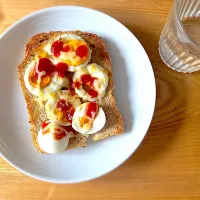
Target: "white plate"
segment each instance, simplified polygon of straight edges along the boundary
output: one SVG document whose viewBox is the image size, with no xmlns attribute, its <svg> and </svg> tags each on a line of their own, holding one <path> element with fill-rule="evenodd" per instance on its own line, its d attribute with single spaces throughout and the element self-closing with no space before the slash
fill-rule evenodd
<svg viewBox="0 0 200 200">
<path fill-rule="evenodd" d="M 22 19 L 9 28 L 0 39 L 0 65 L 1 69 L 0 78 L 0 89 L 1 93 L 0 114 L 1 119 L 0 148 L 1 156 L 9 163 L 20 171 L 32 177 L 45 181 L 61 183 L 71 183 L 89 180 L 98 177 L 107 173 L 114 169 L 124 162 L 136 149 L 140 144 L 146 133 L 151 121 L 155 104 L 155 81 L 151 65 L 147 55 L 141 45 L 132 33 L 120 23 L 114 19 L 100 12 L 87 8 L 71 6 L 63 6 L 61 7 L 53 7 L 36 12 Z M 118 107 L 123 116 L 125 124 L 125 134 L 120 136 L 115 136 L 102 141 L 89 144 L 86 148 L 74 149 L 67 151 L 57 155 L 43 155 L 37 152 L 32 143 L 29 128 L 28 117 L 25 103 L 17 76 L 17 65 L 22 61 L 25 51 L 25 45 L 32 35 L 42 32 L 55 31 L 58 30 L 80 30 L 98 34 L 104 40 L 112 58 L 115 89 L 115 95 Z"/>
</svg>

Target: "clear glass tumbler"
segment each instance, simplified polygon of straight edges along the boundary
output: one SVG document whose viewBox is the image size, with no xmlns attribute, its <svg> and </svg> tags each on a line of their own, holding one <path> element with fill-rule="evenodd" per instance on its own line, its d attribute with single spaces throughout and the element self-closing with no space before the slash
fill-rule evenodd
<svg viewBox="0 0 200 200">
<path fill-rule="evenodd" d="M 173 4 L 172 8 L 160 37 L 159 46 L 159 52 L 162 59 L 165 64 L 169 67 L 179 72 L 194 72 L 200 70 L 200 0 L 174 0 L 174 4 Z"/>
</svg>

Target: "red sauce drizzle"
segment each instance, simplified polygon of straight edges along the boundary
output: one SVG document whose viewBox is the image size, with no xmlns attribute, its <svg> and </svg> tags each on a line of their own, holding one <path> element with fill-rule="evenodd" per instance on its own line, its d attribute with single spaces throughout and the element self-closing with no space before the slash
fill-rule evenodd
<svg viewBox="0 0 200 200">
<path fill-rule="evenodd" d="M 81 85 L 81 83 L 77 81 L 75 82 L 73 82 L 72 85 L 73 88 L 79 88 Z"/>
<path fill-rule="evenodd" d="M 83 74 L 85 75 L 81 75 L 80 79 L 82 83 L 86 83 L 90 82 L 91 76 L 90 74 Z"/>
<path fill-rule="evenodd" d="M 65 63 L 58 63 L 56 66 L 56 71 L 57 71 L 59 76 L 63 78 L 64 78 L 65 74 L 65 73 L 68 69 L 68 65 Z"/>
<path fill-rule="evenodd" d="M 88 91 L 88 94 L 93 98 L 94 98 L 98 96 L 98 92 L 95 90 L 92 89 Z"/>
<path fill-rule="evenodd" d="M 57 104 L 57 108 L 61 109 L 61 111 L 65 111 L 69 110 L 69 109 L 71 106 L 71 104 L 70 104 L 63 99 L 62 99 L 58 101 Z"/>
<path fill-rule="evenodd" d="M 51 76 L 54 71 L 55 71 L 55 67 L 48 58 L 40 58 L 39 60 L 38 67 L 38 71 L 40 72 L 45 71 L 46 73 L 45 75 Z M 37 76 L 38 76 L 37 72 L 36 75 Z"/>
<path fill-rule="evenodd" d="M 49 126 L 47 125 L 51 122 L 46 122 L 46 121 L 42 123 L 42 129 L 43 129 L 47 126 Z"/>
<path fill-rule="evenodd" d="M 81 76 L 80 79 L 83 85 L 85 84 L 86 86 L 90 86 L 89 90 L 88 88 L 87 90 L 88 94 L 92 97 L 94 98 L 98 96 L 98 92 L 94 89 L 94 81 L 98 78 L 93 77 L 89 74 L 85 74 Z M 87 88 L 89 87 L 85 87 L 83 88 Z"/>
<path fill-rule="evenodd" d="M 66 72 L 65 75 L 69 80 L 70 82 L 70 91 L 72 96 L 75 95 L 75 88 L 79 88 L 83 83 L 84 88 L 88 94 L 94 98 L 98 96 L 98 92 L 94 89 L 93 90 L 94 86 L 94 81 L 98 78 L 93 77 L 89 74 L 82 75 L 81 78 L 80 83 L 79 81 L 73 82 L 73 74 L 75 73 L 71 72 Z"/>
<path fill-rule="evenodd" d="M 55 57 L 59 57 L 60 56 L 60 52 L 63 51 L 63 52 L 67 52 L 71 49 L 70 48 L 68 45 L 62 46 L 65 44 L 62 41 L 58 40 L 54 42 L 51 46 L 51 51 L 52 53 Z M 88 55 L 88 48 L 84 45 L 80 45 L 76 50 L 76 54 L 80 57 L 82 58 Z"/>
<path fill-rule="evenodd" d="M 95 118 L 99 110 L 99 105 L 95 102 L 90 102 L 88 105 L 86 112 L 86 115 L 91 118 L 93 117 L 92 113 L 95 113 L 94 119 Z"/>
<path fill-rule="evenodd" d="M 63 112 L 64 118 L 66 118 L 68 122 L 72 123 L 72 119 L 75 111 L 74 107 L 68 102 L 63 99 L 62 99 L 58 101 L 56 106 L 59 111 Z"/>
<path fill-rule="evenodd" d="M 71 48 L 67 45 L 63 47 L 62 51 L 64 52 L 68 52 L 70 49 Z"/>
<path fill-rule="evenodd" d="M 47 58 L 40 58 L 38 64 L 38 71 L 43 72 L 41 71 L 45 71 L 46 72 L 45 76 L 52 76 L 55 71 L 57 71 L 59 76 L 63 78 L 64 78 L 65 74 L 65 73 L 68 69 L 68 65 L 65 63 L 58 63 L 56 66 L 52 64 L 50 60 Z M 38 75 L 35 68 L 35 74 L 34 74 L 37 80 L 38 77 Z"/>
<path fill-rule="evenodd" d="M 63 49 L 63 42 L 59 40 L 55 41 L 51 46 L 51 50 L 52 54 L 56 57 L 59 57 L 60 55 L 60 53 Z"/>
<path fill-rule="evenodd" d="M 42 128 L 42 134 L 44 135 L 48 133 L 49 129 L 48 129 L 44 131 L 44 130 L 48 125 L 50 122 L 44 121 L 46 122 L 43 122 L 41 126 Z"/>
<path fill-rule="evenodd" d="M 56 140 L 60 140 L 66 136 L 66 134 L 63 130 L 62 132 L 58 134 L 54 132 L 54 139 Z M 60 131 L 59 127 L 57 130 L 56 128 L 56 130 Z"/>
<path fill-rule="evenodd" d="M 62 133 L 60 128 L 56 128 L 55 130 L 61 132 L 59 133 L 54 132 L 54 139 L 56 140 L 60 140 L 66 136 L 66 134 L 63 130 Z M 71 127 L 73 126 L 60 126 L 63 128 L 69 133 L 71 132 L 75 134 L 78 133 Z M 46 128 L 50 122 L 44 121 L 46 122 L 43 122 L 41 126 L 42 128 L 42 130 Z M 48 131 L 50 130 L 47 130 L 42 132 L 43 134 L 44 135 L 50 132 Z"/>
<path fill-rule="evenodd" d="M 88 48 L 84 45 L 82 45 L 78 46 L 78 48 L 76 50 L 76 54 L 80 57 L 82 58 L 83 57 L 87 56 L 88 52 Z"/>
<path fill-rule="evenodd" d="M 94 77 L 93 77 L 89 74 L 85 74 L 80 77 L 81 82 L 85 84 L 89 84 L 90 86 L 94 87 L 94 81 L 98 79 Z"/>
<path fill-rule="evenodd" d="M 91 77 L 90 82 L 90 84 L 93 88 L 94 86 L 94 81 L 98 79 L 94 77 Z"/>
</svg>

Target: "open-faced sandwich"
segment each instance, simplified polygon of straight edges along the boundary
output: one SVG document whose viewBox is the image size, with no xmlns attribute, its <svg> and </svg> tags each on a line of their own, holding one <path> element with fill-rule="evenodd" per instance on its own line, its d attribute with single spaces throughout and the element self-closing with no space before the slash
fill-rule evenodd
<svg viewBox="0 0 200 200">
<path fill-rule="evenodd" d="M 41 33 L 32 37 L 26 46 L 26 54 L 24 60 L 18 67 L 18 75 L 27 105 L 31 127 L 32 138 L 34 145 L 39 152 L 52 154 L 61 152 L 69 148 L 82 147 L 86 147 L 88 136 L 94 141 L 103 139 L 115 135 L 122 134 L 124 130 L 123 120 L 116 106 L 115 99 L 113 95 L 113 88 L 112 69 L 110 57 L 105 47 L 104 43 L 97 35 L 89 33 L 77 31 L 73 31 L 63 32 L 58 31 L 47 33 Z"/>
</svg>

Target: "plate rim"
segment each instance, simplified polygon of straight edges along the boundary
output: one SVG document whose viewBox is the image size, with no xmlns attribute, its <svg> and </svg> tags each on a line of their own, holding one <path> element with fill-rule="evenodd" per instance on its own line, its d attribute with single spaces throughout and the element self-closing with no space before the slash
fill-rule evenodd
<svg viewBox="0 0 200 200">
<path fill-rule="evenodd" d="M 23 17 L 14 23 L 4 31 L 0 37 L 1 41 L 5 35 L 10 31 L 16 27 L 22 22 L 39 14 L 53 10 L 66 9 L 82 9 L 98 13 L 107 17 L 113 20 L 121 25 L 133 37 L 135 38 L 140 45 L 143 50 L 144 54 L 146 54 L 149 64 L 151 68 L 153 92 L 152 96 L 153 100 L 153 104 L 151 110 L 151 114 L 149 118 L 148 126 L 146 126 L 145 133 L 141 140 L 137 145 L 137 147 L 126 156 L 121 163 L 117 165 L 113 168 L 112 169 L 98 175 L 91 177 L 87 177 L 83 179 L 79 178 L 71 180 L 61 180 L 54 178 L 49 178 L 45 176 L 41 176 L 29 171 L 25 170 L 16 164 L 15 164 L 9 159 L 1 152 L 0 151 L 0 156 L 9 164 L 16 169 L 22 173 L 30 177 L 43 181 L 53 183 L 67 184 L 84 182 L 98 178 L 107 174 L 119 167 L 132 156 L 134 152 L 136 152 L 139 147 L 144 139 L 151 124 L 155 109 L 156 101 L 156 86 L 155 77 L 152 65 L 147 53 L 146 52 L 143 46 L 134 34 L 125 26 L 120 22 L 114 18 L 105 13 L 95 9 L 90 8 L 83 6 L 66 5 L 63 5 L 59 6 L 53 6 L 41 9 L 33 12 Z"/>
</svg>

